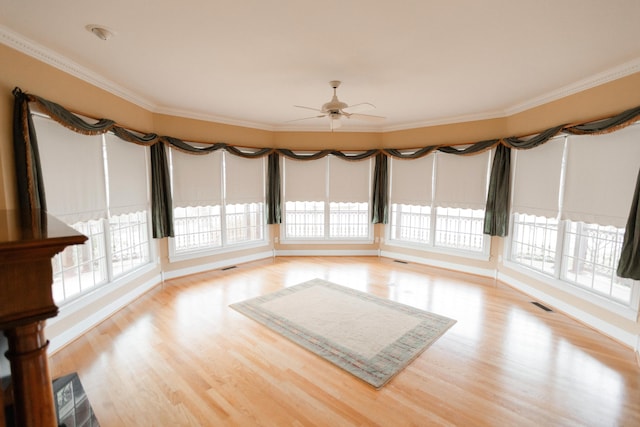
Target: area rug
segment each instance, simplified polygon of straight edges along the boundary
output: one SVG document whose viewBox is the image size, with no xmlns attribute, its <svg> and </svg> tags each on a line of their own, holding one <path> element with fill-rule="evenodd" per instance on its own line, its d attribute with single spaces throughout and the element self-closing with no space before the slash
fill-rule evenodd
<svg viewBox="0 0 640 427">
<path fill-rule="evenodd" d="M 319 279 L 313 280 L 258 297 L 230 305 L 235 310 L 259 322 L 305 348 L 379 389 L 418 356 L 454 324 L 455 320 Z"/>
</svg>

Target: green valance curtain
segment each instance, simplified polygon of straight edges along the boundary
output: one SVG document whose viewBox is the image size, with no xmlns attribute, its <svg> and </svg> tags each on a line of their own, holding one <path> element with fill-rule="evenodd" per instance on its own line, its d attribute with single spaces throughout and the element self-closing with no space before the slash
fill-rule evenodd
<svg viewBox="0 0 640 427">
<path fill-rule="evenodd" d="M 560 133 L 579 134 L 597 134 L 615 131 L 631 124 L 640 118 L 640 106 L 606 119 L 579 124 L 556 126 L 527 138 L 507 137 L 470 143 L 464 148 L 441 145 L 434 145 L 410 150 L 388 149 L 371 149 L 355 154 L 334 150 L 323 150 L 313 153 L 300 154 L 288 149 L 263 148 L 257 149 L 244 149 L 221 142 L 209 143 L 204 147 L 195 146 L 174 137 L 152 134 L 139 134 L 117 125 L 113 120 L 101 119 L 92 124 L 57 104 L 34 95 L 24 93 L 16 87 L 13 92 L 15 97 L 13 126 L 14 134 L 14 146 L 20 208 L 23 215 L 33 217 L 37 209 L 46 209 L 44 189 L 40 169 L 36 135 L 30 116 L 30 102 L 62 125 L 76 132 L 93 135 L 111 132 L 126 141 L 151 147 L 152 181 L 152 211 L 154 238 L 173 236 L 171 200 L 165 145 L 190 154 L 204 154 L 223 149 L 231 154 L 247 158 L 269 157 L 267 192 L 268 223 L 279 223 L 281 219 L 281 188 L 279 165 L 279 155 L 299 160 L 312 160 L 331 155 L 354 161 L 362 160 L 376 156 L 373 184 L 372 223 L 386 223 L 388 219 L 388 157 L 411 159 L 423 157 L 437 150 L 446 153 L 462 155 L 471 155 L 495 148 L 486 207 L 484 230 L 485 234 L 506 237 L 508 230 L 510 183 L 510 149 L 531 149 L 543 144 Z M 637 215 L 637 202 L 635 212 L 631 212 L 625 236 L 625 249 L 629 245 L 636 250 L 625 251 L 620 261 L 624 271 L 634 270 L 634 279 L 640 279 L 639 269 L 637 220 L 632 221 Z"/>
</svg>

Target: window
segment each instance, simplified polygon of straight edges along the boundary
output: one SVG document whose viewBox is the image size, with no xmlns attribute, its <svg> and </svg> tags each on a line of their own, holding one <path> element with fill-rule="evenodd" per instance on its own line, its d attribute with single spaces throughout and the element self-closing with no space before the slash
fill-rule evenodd
<svg viewBox="0 0 640 427">
<path fill-rule="evenodd" d="M 176 252 L 212 248 L 218 247 L 222 245 L 222 232 L 220 206 L 179 207 L 174 208 L 174 226 L 175 236 L 173 240 L 174 248 Z"/>
<path fill-rule="evenodd" d="M 284 201 L 283 240 L 308 240 L 358 241 L 371 240 L 370 207 L 371 160 L 349 161 L 331 155 L 317 160 L 297 160 L 284 158 Z"/>
<path fill-rule="evenodd" d="M 111 239 L 111 254 L 113 277 L 117 277 L 128 272 L 133 270 L 137 267 L 147 263 L 150 258 L 149 250 L 148 233 L 149 226 L 146 212 L 135 212 L 126 214 L 114 215 L 109 218 L 109 227 Z"/>
<path fill-rule="evenodd" d="M 47 210 L 86 236 L 88 240 L 82 245 L 70 246 L 52 259 L 54 301 L 59 304 L 67 302 L 98 287 L 112 282 L 119 277 L 134 271 L 150 262 L 148 183 L 148 148 L 123 141 L 111 134 L 96 136 L 87 136 L 73 132 L 45 117 L 34 116 L 34 123 L 38 135 L 40 156 L 47 200 Z"/>
<path fill-rule="evenodd" d="M 332 202 L 329 204 L 330 212 L 330 217 L 329 221 L 330 229 L 329 237 L 333 239 L 341 239 L 364 238 L 368 237 L 369 233 L 369 204 L 365 202 L 358 203 L 354 202 Z"/>
<path fill-rule="evenodd" d="M 52 259 L 53 275 L 52 291 L 55 303 L 61 303 L 108 282 L 106 244 L 104 225 L 104 220 L 92 220 L 70 224 L 73 228 L 89 238 L 83 245 L 68 246 L 63 252 L 58 254 Z"/>
<path fill-rule="evenodd" d="M 426 244 L 430 244 L 431 228 L 431 206 L 410 205 L 394 203 L 391 206 L 390 234 L 390 238 L 394 240 Z"/>
<path fill-rule="evenodd" d="M 226 223 L 225 230 L 228 244 L 234 244 L 253 241 L 260 241 L 264 240 L 264 218 L 263 203 L 248 203 L 244 204 L 236 204 L 226 205 Z"/>
<path fill-rule="evenodd" d="M 487 238 L 483 235 L 484 213 L 489 157 L 489 152 L 471 156 L 461 156 L 452 154 L 434 153 L 419 159 L 405 160 L 395 158 L 391 160 L 390 211 L 389 239 L 397 243 L 473 253 L 484 253 L 488 251 Z"/>
<path fill-rule="evenodd" d="M 437 207 L 436 212 L 436 229 L 434 246 L 479 252 L 483 251 L 485 238 L 483 233 L 484 219 L 484 209 L 470 209 Z"/>
<path fill-rule="evenodd" d="M 174 212 L 174 227 L 175 237 L 171 239 L 171 249 L 174 254 L 199 253 L 245 244 L 262 243 L 266 241 L 265 231 L 266 223 L 264 210 L 265 172 L 265 159 L 246 159 L 220 150 L 206 154 L 190 154 L 171 149 L 171 160 Z"/>
<path fill-rule="evenodd" d="M 565 240 L 563 249 L 561 278 L 566 281 L 591 290 L 597 293 L 624 303 L 630 303 L 633 280 L 623 279 L 616 276 L 616 270 L 624 235 L 624 229 L 611 226 L 605 226 L 568 221 L 565 228 Z"/>
<path fill-rule="evenodd" d="M 556 259 L 556 254 L 558 242 L 558 220 L 539 216 L 515 213 L 513 217 L 513 225 L 511 241 L 511 260 L 541 272 L 553 275 L 555 271 Z"/>
<path fill-rule="evenodd" d="M 515 152 L 513 211 L 512 229 L 507 257 L 511 261 L 555 279 L 630 307 L 637 308 L 638 303 L 633 280 L 616 277 L 616 270 L 624 235 L 624 227 L 629 209 L 637 172 L 637 160 L 640 156 L 640 126 L 636 125 L 606 135 L 560 137 L 532 150 Z"/>
</svg>

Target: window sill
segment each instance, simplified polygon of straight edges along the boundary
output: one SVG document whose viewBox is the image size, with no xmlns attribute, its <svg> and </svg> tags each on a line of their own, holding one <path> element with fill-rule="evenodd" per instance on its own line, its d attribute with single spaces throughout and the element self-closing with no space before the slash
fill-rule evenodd
<svg viewBox="0 0 640 427">
<path fill-rule="evenodd" d="M 320 239 L 316 240 L 302 239 L 287 239 L 281 238 L 280 243 L 283 245 L 331 245 L 336 244 L 340 245 L 357 244 L 374 244 L 374 240 L 370 238 L 368 239 L 355 239 L 351 240 L 339 239 Z"/>
<path fill-rule="evenodd" d="M 502 262 L 504 266 L 514 271 L 525 275 L 535 280 L 559 290 L 587 302 L 602 308 L 612 313 L 633 321 L 636 321 L 638 314 L 638 309 L 633 307 L 634 301 L 629 305 L 610 299 L 571 283 L 554 278 L 506 259 Z"/>
<path fill-rule="evenodd" d="M 485 261 L 489 261 L 490 257 L 490 242 L 486 244 L 484 250 L 481 252 L 466 250 L 432 246 L 416 243 L 407 242 L 395 240 L 388 240 L 384 243 L 388 246 L 398 247 L 438 254 L 449 255 L 464 258 Z"/>
<path fill-rule="evenodd" d="M 200 250 L 187 251 L 176 254 L 173 248 L 173 243 L 170 243 L 169 263 L 171 263 L 206 257 L 235 252 L 239 252 L 250 249 L 265 247 L 269 247 L 269 243 L 266 239 L 264 240 L 232 245 L 224 247 Z"/>
</svg>

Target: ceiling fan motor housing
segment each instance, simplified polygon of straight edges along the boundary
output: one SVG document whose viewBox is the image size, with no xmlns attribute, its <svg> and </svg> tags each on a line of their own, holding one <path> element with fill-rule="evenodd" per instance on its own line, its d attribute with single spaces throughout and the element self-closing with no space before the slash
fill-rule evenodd
<svg viewBox="0 0 640 427">
<path fill-rule="evenodd" d="M 347 108 L 348 104 L 345 103 L 338 100 L 337 95 L 336 97 L 335 93 L 331 101 L 324 104 L 323 103 L 322 110 L 323 112 L 331 114 L 336 113 L 340 113 L 342 109 Z"/>
<path fill-rule="evenodd" d="M 331 81 L 330 84 L 334 91 L 332 100 L 322 105 L 322 112 L 326 113 L 330 115 L 332 119 L 339 119 L 342 112 L 341 110 L 348 107 L 348 104 L 345 103 L 338 100 L 336 90 L 340 85 L 341 82 L 336 80 L 337 81 Z"/>
</svg>

